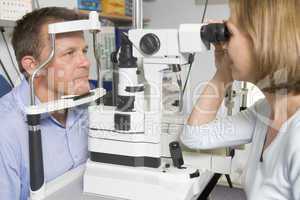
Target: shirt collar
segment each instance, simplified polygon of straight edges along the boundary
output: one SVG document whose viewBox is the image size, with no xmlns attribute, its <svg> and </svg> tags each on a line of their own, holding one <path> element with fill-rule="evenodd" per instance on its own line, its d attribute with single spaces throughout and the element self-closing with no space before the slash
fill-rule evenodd
<svg viewBox="0 0 300 200">
<path fill-rule="evenodd" d="M 30 105 L 30 87 L 28 81 L 25 79 L 23 79 L 20 84 L 20 85 L 15 88 L 13 92 L 13 94 L 19 107 L 20 107 L 22 113 L 25 119 L 27 120 L 25 109 L 26 107 Z M 80 116 L 86 112 L 87 105 L 81 105 L 83 106 L 78 106 L 70 109 L 68 110 L 67 123 L 67 127 L 69 127 L 73 125 Z M 41 120 L 46 119 L 52 118 L 53 119 L 58 123 L 49 113 L 43 113 L 45 114 L 41 114 Z M 36 97 L 35 96 L 36 103 L 37 105 L 41 104 L 40 100 Z"/>
</svg>

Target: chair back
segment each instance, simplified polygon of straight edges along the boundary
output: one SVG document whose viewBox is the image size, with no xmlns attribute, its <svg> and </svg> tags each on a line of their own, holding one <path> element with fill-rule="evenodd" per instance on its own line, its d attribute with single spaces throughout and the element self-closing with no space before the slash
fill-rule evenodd
<svg viewBox="0 0 300 200">
<path fill-rule="evenodd" d="M 6 79 L 0 74 L 0 97 L 4 96 L 6 94 L 11 91 L 12 88 Z"/>
</svg>

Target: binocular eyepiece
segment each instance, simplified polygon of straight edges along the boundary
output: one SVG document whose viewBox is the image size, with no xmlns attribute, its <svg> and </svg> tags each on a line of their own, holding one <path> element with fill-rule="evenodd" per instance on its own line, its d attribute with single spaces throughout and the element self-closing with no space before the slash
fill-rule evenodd
<svg viewBox="0 0 300 200">
<path fill-rule="evenodd" d="M 208 49 L 210 48 L 210 45 L 211 43 L 226 42 L 228 41 L 230 37 L 230 33 L 225 23 L 210 23 L 212 24 L 203 25 L 201 28 L 200 35 L 203 42 Z"/>
<path fill-rule="evenodd" d="M 198 52 L 203 50 L 202 48 L 203 44 L 209 51 L 211 42 L 212 43 L 224 42 L 228 41 L 230 37 L 230 33 L 225 23 L 212 23 L 210 24 L 185 24 L 181 25 L 179 32 L 179 44 L 181 52 Z M 149 33 L 144 34 L 139 41 L 139 47 L 142 54 L 147 55 L 153 55 L 161 49 L 161 44 L 167 44 L 171 41 L 161 41 L 162 39 L 166 40 L 161 34 L 167 32 L 163 30 L 154 31 Z M 173 41 L 176 42 L 178 41 Z"/>
</svg>

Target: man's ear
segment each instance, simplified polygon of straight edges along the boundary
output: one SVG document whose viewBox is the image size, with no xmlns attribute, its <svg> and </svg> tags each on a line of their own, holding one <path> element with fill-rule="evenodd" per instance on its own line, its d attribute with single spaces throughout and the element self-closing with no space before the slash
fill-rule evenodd
<svg viewBox="0 0 300 200">
<path fill-rule="evenodd" d="M 37 60 L 32 56 L 25 56 L 21 59 L 21 63 L 23 68 L 27 73 L 28 75 L 32 75 L 32 74 L 34 70 L 35 69 L 36 69 L 38 61 L 37 63 Z"/>
</svg>

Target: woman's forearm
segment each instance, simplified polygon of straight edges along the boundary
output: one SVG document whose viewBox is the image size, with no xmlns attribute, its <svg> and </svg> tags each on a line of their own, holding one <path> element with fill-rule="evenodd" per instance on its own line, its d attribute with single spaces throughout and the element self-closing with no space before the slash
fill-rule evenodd
<svg viewBox="0 0 300 200">
<path fill-rule="evenodd" d="M 220 106 L 221 106 L 223 100 L 225 95 L 226 88 L 230 82 L 222 80 L 220 80 L 216 75 L 213 79 L 208 82 L 201 94 L 189 118 L 187 123 L 190 125 L 201 125 L 209 122 L 215 119 Z"/>
</svg>

